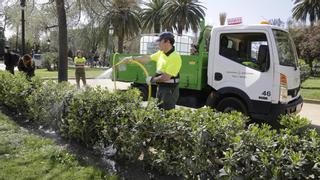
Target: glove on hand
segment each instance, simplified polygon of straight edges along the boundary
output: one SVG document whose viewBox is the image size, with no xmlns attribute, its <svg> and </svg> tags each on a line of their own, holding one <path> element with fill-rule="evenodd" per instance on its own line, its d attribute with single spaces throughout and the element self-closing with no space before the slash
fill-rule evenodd
<svg viewBox="0 0 320 180">
<path fill-rule="evenodd" d="M 146 81 L 147 85 L 151 85 L 153 82 L 153 77 L 152 76 L 148 76 L 146 79 Z"/>
</svg>

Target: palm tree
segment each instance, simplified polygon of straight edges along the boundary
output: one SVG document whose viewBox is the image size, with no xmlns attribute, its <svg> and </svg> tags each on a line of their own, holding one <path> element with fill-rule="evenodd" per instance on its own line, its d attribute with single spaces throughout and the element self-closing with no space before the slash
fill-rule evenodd
<svg viewBox="0 0 320 180">
<path fill-rule="evenodd" d="M 316 21 L 320 19 L 320 1 L 318 0 L 295 0 L 294 5 L 295 3 L 295 6 L 292 11 L 293 11 L 293 17 L 297 20 L 301 20 L 305 22 L 307 19 L 308 16 L 309 18 L 309 20 L 312 27 Z"/>
<path fill-rule="evenodd" d="M 164 11 L 165 12 L 166 12 L 165 20 L 165 24 L 168 24 L 176 30 L 177 30 L 178 34 L 181 35 L 183 30 L 187 31 L 191 28 L 194 32 L 197 32 L 198 28 L 200 25 L 200 21 L 204 19 L 205 15 L 204 11 L 205 7 L 200 4 L 198 0 L 170 0 L 165 4 Z"/>
<path fill-rule="evenodd" d="M 107 14 L 110 19 L 111 24 L 113 25 L 115 34 L 118 38 L 118 52 L 121 53 L 123 52 L 123 46 L 125 37 L 131 37 L 138 34 L 140 32 L 141 26 L 139 15 L 139 11 L 140 9 L 138 5 L 138 2 L 133 0 L 129 1 L 125 0 L 112 0 L 110 3 L 110 12 Z"/>
<path fill-rule="evenodd" d="M 164 0 L 152 0 L 148 3 L 145 3 L 146 8 L 142 10 L 142 18 L 143 22 L 142 27 L 143 29 L 147 29 L 149 30 L 153 29 L 154 33 L 160 33 L 161 29 L 161 25 L 163 24 L 164 17 L 164 13 L 163 8 L 165 4 L 166 1 Z"/>
</svg>

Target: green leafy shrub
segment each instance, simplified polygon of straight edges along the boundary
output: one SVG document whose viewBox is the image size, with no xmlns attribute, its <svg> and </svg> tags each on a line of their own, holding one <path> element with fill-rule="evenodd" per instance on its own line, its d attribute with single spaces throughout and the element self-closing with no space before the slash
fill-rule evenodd
<svg viewBox="0 0 320 180">
<path fill-rule="evenodd" d="M 58 53 L 54 52 L 48 52 L 44 54 L 44 61 L 43 63 L 45 68 L 49 71 L 57 70 L 58 64 Z"/>
<path fill-rule="evenodd" d="M 47 81 L 42 84 L 42 86 L 34 90 L 31 95 L 27 97 L 27 102 L 29 109 L 29 116 L 35 119 L 35 123 L 36 122 L 40 125 L 57 129 L 57 123 L 61 121 L 64 105 L 64 101 L 74 93 L 75 93 L 76 89 L 74 86 L 66 82 L 60 83 L 53 81 Z"/>
<path fill-rule="evenodd" d="M 266 125 L 261 126 L 253 124 L 246 128 L 247 118 L 240 113 L 234 112 L 228 114 L 216 112 L 209 108 L 191 109 L 176 109 L 169 111 L 159 110 L 154 100 L 146 107 L 142 107 L 139 91 L 134 90 L 111 92 L 102 88 L 88 88 L 81 90 L 77 90 L 72 86 L 66 83 L 57 83 L 49 81 L 44 83 L 36 79 L 31 82 L 27 81 L 24 75 L 19 74 L 14 76 L 5 72 L 0 72 L 0 102 L 15 112 L 26 114 L 35 119 L 38 124 L 50 126 L 57 124 L 62 136 L 76 140 L 90 148 L 102 148 L 113 147 L 117 149 L 116 158 L 121 158 L 142 164 L 165 174 L 172 174 L 182 176 L 189 179 L 205 178 L 250 179 L 320 179 L 320 136 L 316 131 L 305 127 L 309 123 L 307 119 L 292 115 L 280 117 L 283 128 L 278 131 L 272 130 L 270 126 Z"/>
<path fill-rule="evenodd" d="M 191 165 L 187 162 L 191 162 L 192 150 L 195 145 L 192 132 L 190 117 L 191 110 L 185 110 L 165 112 L 154 107 L 152 108 L 147 109 L 143 109 L 136 111 L 132 117 L 133 124 L 131 129 L 127 129 L 121 135 L 116 143 L 116 147 L 119 147 L 119 154 L 133 161 L 141 161 L 146 164 L 157 170 L 168 174 L 185 175 Z"/>
<path fill-rule="evenodd" d="M 299 117 L 301 116 L 293 115 L 282 115 L 280 120 L 280 124 L 286 128 L 291 130 L 292 131 L 296 133 L 303 128 L 304 128 L 310 125 L 311 123 L 308 119 L 304 118 Z"/>
<path fill-rule="evenodd" d="M 318 77 L 320 77 L 320 60 L 315 60 L 313 63 L 313 76 Z"/>
<path fill-rule="evenodd" d="M 87 88 L 74 94 L 67 102 L 64 111 L 63 118 L 61 122 L 61 131 L 64 136 L 75 139 L 89 147 L 99 143 L 103 145 L 108 145 L 114 141 L 118 137 L 117 126 L 121 126 L 122 123 L 126 123 L 130 118 L 131 111 L 141 108 L 140 105 L 140 99 L 138 90 L 134 90 L 123 92 L 119 91 L 116 93 L 111 93 L 105 89 L 100 88 Z"/>
<path fill-rule="evenodd" d="M 239 113 L 224 114 L 215 112 L 208 108 L 203 108 L 195 110 L 187 109 L 177 109 L 169 111 L 160 110 L 155 107 L 150 106 L 149 108 L 136 111 L 132 117 L 134 123 L 132 129 L 118 138 L 121 143 L 119 146 L 121 155 L 128 158 L 133 161 L 141 161 L 149 165 L 153 168 L 164 173 L 190 177 L 195 179 L 197 175 L 204 173 L 212 175 L 216 175 L 223 166 L 223 153 L 229 146 L 230 138 L 234 137 L 238 131 L 244 130 L 246 118 Z"/>
<path fill-rule="evenodd" d="M 299 60 L 300 76 L 301 82 L 303 82 L 308 79 L 311 75 L 311 70 L 310 66 L 303 60 L 301 59 Z"/>
<path fill-rule="evenodd" d="M 41 85 L 41 81 L 37 78 L 33 78 L 31 82 L 27 80 L 25 74 L 21 73 L 17 73 L 13 75 L 7 72 L 0 72 L 0 102 L 11 110 L 11 111 L 22 114 L 26 114 L 29 109 L 26 101 L 27 97 L 31 95 L 31 93 Z"/>
<path fill-rule="evenodd" d="M 270 170 L 269 166 L 273 167 L 270 160 L 273 156 L 269 152 L 273 150 L 274 143 L 274 139 L 276 134 L 276 130 L 271 130 L 271 127 L 267 125 L 260 127 L 257 125 L 250 125 L 247 131 L 241 131 L 233 140 L 232 146 L 225 152 L 225 156 L 224 169 L 226 173 L 226 176 L 230 178 L 235 177 L 240 177 L 250 179 L 256 178 L 259 179 L 269 179 L 273 176 L 272 167 Z"/>
<path fill-rule="evenodd" d="M 260 127 L 257 125 L 250 125 L 247 131 L 242 131 L 235 140 L 233 144 L 228 151 L 225 152 L 225 159 L 224 169 L 228 178 L 232 178 L 237 177 L 249 179 L 320 179 L 319 159 L 318 150 L 320 148 L 319 143 L 319 134 L 314 130 L 307 129 L 300 135 L 294 133 L 289 129 L 281 129 L 279 134 L 275 130 L 271 130 L 269 126 L 264 125 Z"/>
</svg>

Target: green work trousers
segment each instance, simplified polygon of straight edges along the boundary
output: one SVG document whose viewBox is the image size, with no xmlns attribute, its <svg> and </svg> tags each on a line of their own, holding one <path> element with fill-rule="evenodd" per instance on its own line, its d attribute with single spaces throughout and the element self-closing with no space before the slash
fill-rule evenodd
<svg viewBox="0 0 320 180">
<path fill-rule="evenodd" d="M 83 68 L 76 68 L 75 73 L 76 80 L 77 86 L 79 89 L 80 87 L 80 79 L 81 77 L 84 86 L 86 86 L 86 82 L 85 69 Z"/>
<path fill-rule="evenodd" d="M 179 97 L 179 88 L 178 84 L 172 85 L 174 84 L 168 84 L 162 85 L 164 84 L 159 84 L 157 88 L 157 91 L 156 98 L 160 101 L 159 108 L 167 110 L 174 109 Z"/>
</svg>

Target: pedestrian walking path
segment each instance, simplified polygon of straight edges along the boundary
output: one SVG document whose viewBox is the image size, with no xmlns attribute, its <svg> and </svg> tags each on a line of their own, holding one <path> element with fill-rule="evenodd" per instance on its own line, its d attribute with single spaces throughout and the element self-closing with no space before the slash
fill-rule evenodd
<svg viewBox="0 0 320 180">
<path fill-rule="evenodd" d="M 114 90 L 114 82 L 112 80 L 108 79 L 87 79 L 87 85 L 91 87 L 98 87 L 96 86 L 104 87 L 108 88 L 110 90 Z M 128 89 L 130 87 L 130 83 L 118 82 L 117 80 L 116 85 L 117 89 L 121 90 Z M 76 81 L 73 79 L 72 79 L 68 81 L 72 84 L 76 84 Z M 81 87 L 83 86 L 81 80 L 80 83 Z"/>
</svg>

